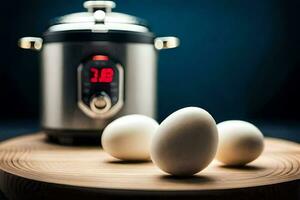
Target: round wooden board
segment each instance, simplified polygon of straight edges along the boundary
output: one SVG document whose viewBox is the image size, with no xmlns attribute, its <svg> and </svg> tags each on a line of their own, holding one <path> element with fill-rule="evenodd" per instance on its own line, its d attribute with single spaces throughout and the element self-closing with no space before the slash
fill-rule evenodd
<svg viewBox="0 0 300 200">
<path fill-rule="evenodd" d="M 98 147 L 77 147 L 63 146 L 47 143 L 44 133 L 39 133 L 9 140 L 0 144 L 0 188 L 9 199 L 51 199 L 58 196 L 79 199 L 87 197 L 89 199 L 125 197 L 130 195 L 131 199 L 144 197 L 155 198 L 186 198 L 186 197 L 198 199 L 202 197 L 206 199 L 236 199 L 255 199 L 266 199 L 270 197 L 274 199 L 287 198 L 299 198 L 300 158 L 300 145 L 295 143 L 282 140 L 269 138 L 265 139 L 266 147 L 261 157 L 244 168 L 226 168 L 216 161 L 212 162 L 208 168 L 193 177 L 185 178 L 175 178 L 162 172 L 150 162 L 142 163 L 131 163 L 119 161 L 109 156 Z"/>
</svg>

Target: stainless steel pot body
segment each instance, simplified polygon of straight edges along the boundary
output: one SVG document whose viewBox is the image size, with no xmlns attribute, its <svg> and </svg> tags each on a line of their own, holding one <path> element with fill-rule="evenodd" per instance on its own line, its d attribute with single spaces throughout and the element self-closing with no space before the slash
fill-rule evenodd
<svg viewBox="0 0 300 200">
<path fill-rule="evenodd" d="M 153 44 L 139 43 L 119 43 L 100 41 L 94 42 L 64 42 L 44 43 L 41 55 L 41 82 L 41 93 L 42 97 L 41 120 L 42 127 L 51 134 L 60 133 L 87 136 L 90 134 L 96 134 L 103 130 L 108 123 L 121 116 L 132 114 L 140 114 L 155 118 L 156 116 L 156 97 L 157 51 Z M 91 55 L 98 55 L 96 54 L 108 55 L 118 61 L 122 66 L 124 70 L 124 102 L 120 111 L 114 117 L 102 119 L 92 118 L 86 115 L 78 106 L 78 69 L 83 59 Z"/>
<path fill-rule="evenodd" d="M 159 50 L 175 48 L 179 45 L 179 39 L 175 37 L 162 37 L 156 38 L 144 20 L 124 13 L 111 12 L 115 5 L 114 1 L 85 1 L 84 6 L 88 12 L 73 13 L 55 19 L 41 38 L 33 37 L 24 37 L 19 40 L 19 46 L 24 49 L 41 51 L 41 126 L 49 136 L 53 136 L 59 140 L 68 138 L 67 141 L 59 141 L 63 143 L 70 143 L 76 137 L 82 138 L 86 137 L 99 138 L 101 132 L 111 121 L 124 115 L 139 114 L 155 118 L 156 114 L 157 53 Z"/>
</svg>

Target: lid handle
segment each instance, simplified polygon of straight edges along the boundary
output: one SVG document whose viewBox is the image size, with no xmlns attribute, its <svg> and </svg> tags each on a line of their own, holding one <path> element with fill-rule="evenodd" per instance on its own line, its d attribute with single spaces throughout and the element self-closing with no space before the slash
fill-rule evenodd
<svg viewBox="0 0 300 200">
<path fill-rule="evenodd" d="M 85 1 L 83 5 L 88 11 L 88 12 L 92 12 L 93 13 L 98 10 L 102 10 L 106 12 L 111 12 L 113 8 L 117 7 L 116 6 L 115 2 L 111 1 L 103 1 L 97 0 L 99 1 L 95 0 L 90 0 L 92 1 Z"/>
</svg>

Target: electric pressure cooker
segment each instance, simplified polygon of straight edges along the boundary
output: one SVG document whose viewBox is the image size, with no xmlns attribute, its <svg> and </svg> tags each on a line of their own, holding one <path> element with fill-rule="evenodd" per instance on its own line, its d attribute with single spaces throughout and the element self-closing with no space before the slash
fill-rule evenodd
<svg viewBox="0 0 300 200">
<path fill-rule="evenodd" d="M 87 138 L 100 137 L 101 130 L 105 128 L 107 124 L 118 117 L 130 114 L 140 114 L 155 118 L 156 114 L 156 95 L 157 52 L 162 49 L 176 48 L 179 44 L 179 40 L 175 37 L 168 37 L 156 38 L 147 25 L 145 21 L 139 18 L 122 13 L 112 12 L 116 4 L 112 1 L 85 1 L 84 6 L 88 12 L 75 13 L 56 18 L 41 38 L 31 37 L 20 38 L 19 44 L 21 48 L 41 51 L 41 126 L 50 138 L 58 140 L 64 143 L 72 142 L 76 139 L 83 140 Z"/>
</svg>

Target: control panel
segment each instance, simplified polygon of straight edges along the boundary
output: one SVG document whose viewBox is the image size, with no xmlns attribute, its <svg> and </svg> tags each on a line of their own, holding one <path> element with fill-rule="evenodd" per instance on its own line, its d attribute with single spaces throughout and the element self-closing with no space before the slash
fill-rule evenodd
<svg viewBox="0 0 300 200">
<path fill-rule="evenodd" d="M 78 105 L 81 110 L 87 115 L 92 118 L 108 118 L 112 117 L 118 113 L 122 107 L 124 102 L 124 71 L 123 66 L 119 63 L 112 60 L 109 56 L 103 55 L 93 55 L 80 64 L 78 68 Z"/>
</svg>

